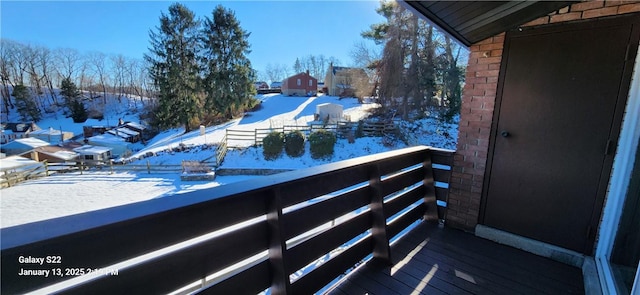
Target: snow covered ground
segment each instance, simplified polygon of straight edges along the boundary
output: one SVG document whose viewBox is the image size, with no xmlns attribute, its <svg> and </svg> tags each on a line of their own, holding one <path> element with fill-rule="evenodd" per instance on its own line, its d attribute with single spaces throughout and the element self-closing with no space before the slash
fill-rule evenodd
<svg viewBox="0 0 640 295">
<path fill-rule="evenodd" d="M 178 197 L 185 192 L 209 188 L 233 182 L 247 180 L 255 176 L 218 176 L 214 182 L 196 181 L 181 181 L 178 173 L 149 174 L 143 173 L 118 173 L 112 174 L 102 171 L 60 174 L 24 182 L 18 185 L 0 190 L 0 227 L 7 227 L 56 217 L 69 215 L 161 197 Z M 340 99 L 330 96 L 308 97 L 288 97 L 276 94 L 258 96 L 262 101 L 262 108 L 243 117 L 217 126 L 206 127 L 206 135 L 200 135 L 199 129 L 184 135 L 184 129 L 180 128 L 165 131 L 157 136 L 145 146 L 139 145 L 139 149 L 126 161 L 134 164 L 147 163 L 154 165 L 180 164 L 184 160 L 204 160 L 213 157 L 213 149 L 194 148 L 184 152 L 170 151 L 181 145 L 197 147 L 221 142 L 227 128 L 238 130 L 253 130 L 257 128 L 274 128 L 286 125 L 304 125 L 313 120 L 317 104 L 330 102 L 343 105 L 345 115 L 356 121 L 367 116 L 367 110 L 378 106 L 372 103 L 360 104 L 353 98 Z M 398 142 L 393 146 L 384 146 L 381 138 L 357 138 L 353 144 L 341 139 L 336 143 L 334 158 L 319 160 L 311 159 L 307 144 L 305 155 L 298 158 L 291 158 L 285 154 L 273 161 L 265 161 L 260 148 L 251 147 L 229 151 L 221 168 L 277 168 L 298 169 L 405 147 L 404 143 Z M 409 140 L 411 145 L 421 144 L 453 149 L 457 135 L 457 125 L 445 124 L 433 119 L 424 119 L 411 123 L 407 128 L 411 132 Z M 37 123 L 42 128 L 54 128 L 81 134 L 83 125 L 108 125 L 106 121 L 90 120 L 83 124 L 74 124 L 69 118 L 51 115 Z M 136 106 L 124 101 L 122 106 L 114 107 L 116 111 L 107 116 L 112 124 L 121 118 L 126 121 L 138 122 L 137 114 L 133 110 Z M 155 156 L 141 158 L 149 153 Z"/>
</svg>

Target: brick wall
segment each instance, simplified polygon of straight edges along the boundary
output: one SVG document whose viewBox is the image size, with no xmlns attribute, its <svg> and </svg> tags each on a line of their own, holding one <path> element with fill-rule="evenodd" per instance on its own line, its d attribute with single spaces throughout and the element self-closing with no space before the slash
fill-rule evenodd
<svg viewBox="0 0 640 295">
<path fill-rule="evenodd" d="M 503 33 L 477 43 L 471 46 L 466 75 L 466 82 L 463 92 L 457 149 L 457 153 L 454 157 L 447 214 L 447 225 L 466 230 L 473 230 L 478 221 L 485 170 L 487 162 L 490 135 L 497 90 L 499 71 L 502 57 L 505 34 Z M 533 26 L 595 18 L 636 12 L 640 12 L 640 0 L 634 1 L 590 1 L 574 4 L 523 25 L 524 26 Z"/>
</svg>

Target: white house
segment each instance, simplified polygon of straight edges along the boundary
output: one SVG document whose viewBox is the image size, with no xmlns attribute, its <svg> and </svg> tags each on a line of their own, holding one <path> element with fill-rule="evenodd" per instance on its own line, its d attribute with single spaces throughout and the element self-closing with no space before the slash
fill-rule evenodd
<svg viewBox="0 0 640 295">
<path fill-rule="evenodd" d="M 97 146 L 86 145 L 73 149 L 73 150 L 79 154 L 80 159 L 84 160 L 97 161 L 107 161 L 111 158 L 112 152 L 111 154 L 112 149 L 107 147 Z"/>
<path fill-rule="evenodd" d="M 71 139 L 74 135 L 73 132 L 68 132 L 60 130 L 56 130 L 50 127 L 51 128 L 38 130 L 30 132 L 28 136 L 31 138 L 37 138 L 52 144 L 57 144 L 63 141 Z"/>
</svg>

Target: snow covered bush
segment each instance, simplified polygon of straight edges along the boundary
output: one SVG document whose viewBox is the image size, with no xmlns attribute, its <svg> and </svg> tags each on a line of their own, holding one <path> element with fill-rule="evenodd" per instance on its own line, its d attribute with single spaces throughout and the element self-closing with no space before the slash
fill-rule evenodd
<svg viewBox="0 0 640 295">
<path fill-rule="evenodd" d="M 280 132 L 274 131 L 267 135 L 263 140 L 263 154 L 266 160 L 272 160 L 276 159 L 281 155 L 284 145 L 284 135 Z"/>
<path fill-rule="evenodd" d="M 285 136 L 285 146 L 284 146 L 286 154 L 292 157 L 301 157 L 304 153 L 304 139 L 305 141 L 304 135 L 301 131 L 297 130 L 289 132 Z"/>
<path fill-rule="evenodd" d="M 312 158 L 316 159 L 330 157 L 334 152 L 334 146 L 337 140 L 336 136 L 334 133 L 324 130 L 320 130 L 310 134 L 309 136 L 310 150 Z"/>
</svg>

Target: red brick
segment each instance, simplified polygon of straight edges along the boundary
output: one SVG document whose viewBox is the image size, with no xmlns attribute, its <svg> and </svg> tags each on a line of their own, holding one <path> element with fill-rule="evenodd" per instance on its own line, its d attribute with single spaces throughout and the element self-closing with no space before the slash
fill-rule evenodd
<svg viewBox="0 0 640 295">
<path fill-rule="evenodd" d="M 493 43 L 493 37 L 489 37 L 491 38 L 488 38 L 484 40 L 478 42 L 473 45 L 478 45 L 489 44 Z"/>
<path fill-rule="evenodd" d="M 487 77 L 487 83 L 497 83 L 498 81 L 498 77 Z"/>
<path fill-rule="evenodd" d="M 493 42 L 496 43 L 503 44 L 505 39 L 505 35 L 507 35 L 504 33 L 502 33 L 493 37 Z"/>
<path fill-rule="evenodd" d="M 487 89 L 486 91 L 485 89 L 485 93 L 484 95 L 486 96 L 490 96 L 495 97 L 497 92 L 496 90 Z"/>
<path fill-rule="evenodd" d="M 493 43 L 489 44 L 484 44 L 480 45 L 480 51 L 485 51 L 489 50 L 501 49 L 503 48 L 503 44 L 501 43 Z"/>
<path fill-rule="evenodd" d="M 485 101 L 483 107 L 484 109 L 493 111 L 495 108 L 495 100 L 490 100 L 492 101 Z M 495 99 L 495 97 L 492 97 L 490 98 Z"/>
<path fill-rule="evenodd" d="M 495 69 L 497 70 L 486 70 L 476 71 L 475 76 L 478 77 L 487 77 L 498 76 L 499 72 L 499 70 Z"/>
<path fill-rule="evenodd" d="M 472 54 L 475 51 L 479 51 L 479 45 L 471 45 L 469 48 L 469 50 Z"/>
<path fill-rule="evenodd" d="M 634 3 L 638 3 L 640 1 L 636 0 L 608 0 L 606 1 L 605 2 L 605 6 L 620 6 L 626 4 Z"/>
<path fill-rule="evenodd" d="M 582 12 L 570 12 L 570 13 L 554 15 L 551 16 L 550 23 L 564 22 L 574 20 L 578 20 L 582 18 Z"/>
<path fill-rule="evenodd" d="M 548 24 L 549 22 L 549 16 L 544 16 L 529 22 L 522 25 L 523 27 L 527 27 L 539 25 Z"/>
<path fill-rule="evenodd" d="M 481 83 L 485 83 L 487 82 L 487 78 L 485 77 L 473 77 L 468 79 L 464 82 L 466 82 L 465 86 L 471 84 Z"/>
<path fill-rule="evenodd" d="M 501 65 L 499 64 L 501 63 L 496 63 L 494 64 L 489 64 L 489 65 L 488 69 L 491 70 L 499 70 Z"/>
<path fill-rule="evenodd" d="M 571 5 L 571 12 L 575 12 L 589 10 L 603 7 L 605 2 L 603 1 L 589 1 L 587 2 L 583 2 Z"/>
<path fill-rule="evenodd" d="M 486 64 L 475 64 L 471 65 L 468 65 L 467 67 L 467 71 L 470 72 L 474 72 L 483 71 L 488 69 L 488 65 Z M 476 75 L 477 77 L 477 74 Z"/>
<path fill-rule="evenodd" d="M 496 57 L 494 57 L 478 58 L 477 63 L 480 64 L 500 64 L 502 57 L 500 56 Z"/>
<path fill-rule="evenodd" d="M 486 51 L 474 51 L 470 53 L 469 57 L 470 61 L 474 59 L 485 58 L 485 52 L 488 52 Z M 471 65 L 471 62 L 470 63 Z"/>
<path fill-rule="evenodd" d="M 496 49 L 491 51 L 491 56 L 493 57 L 502 56 L 503 50 L 504 49 Z"/>
<path fill-rule="evenodd" d="M 618 7 L 616 6 L 612 6 L 614 7 L 608 7 L 591 10 L 585 11 L 584 10 L 582 18 L 585 19 L 599 17 L 605 16 L 616 15 L 618 11 Z"/>
<path fill-rule="evenodd" d="M 486 93 L 484 89 L 467 89 L 463 91 L 463 94 L 469 98 L 470 98 L 473 96 L 481 95 L 485 95 L 485 93 Z M 464 104 L 464 101 L 463 102 Z"/>
<path fill-rule="evenodd" d="M 618 14 L 622 14 L 636 12 L 640 12 L 640 3 L 636 3 L 634 4 L 630 4 L 619 6 L 618 10 Z"/>
<path fill-rule="evenodd" d="M 497 87 L 497 83 L 476 83 L 478 84 L 474 84 L 474 89 L 496 89 Z"/>
</svg>

